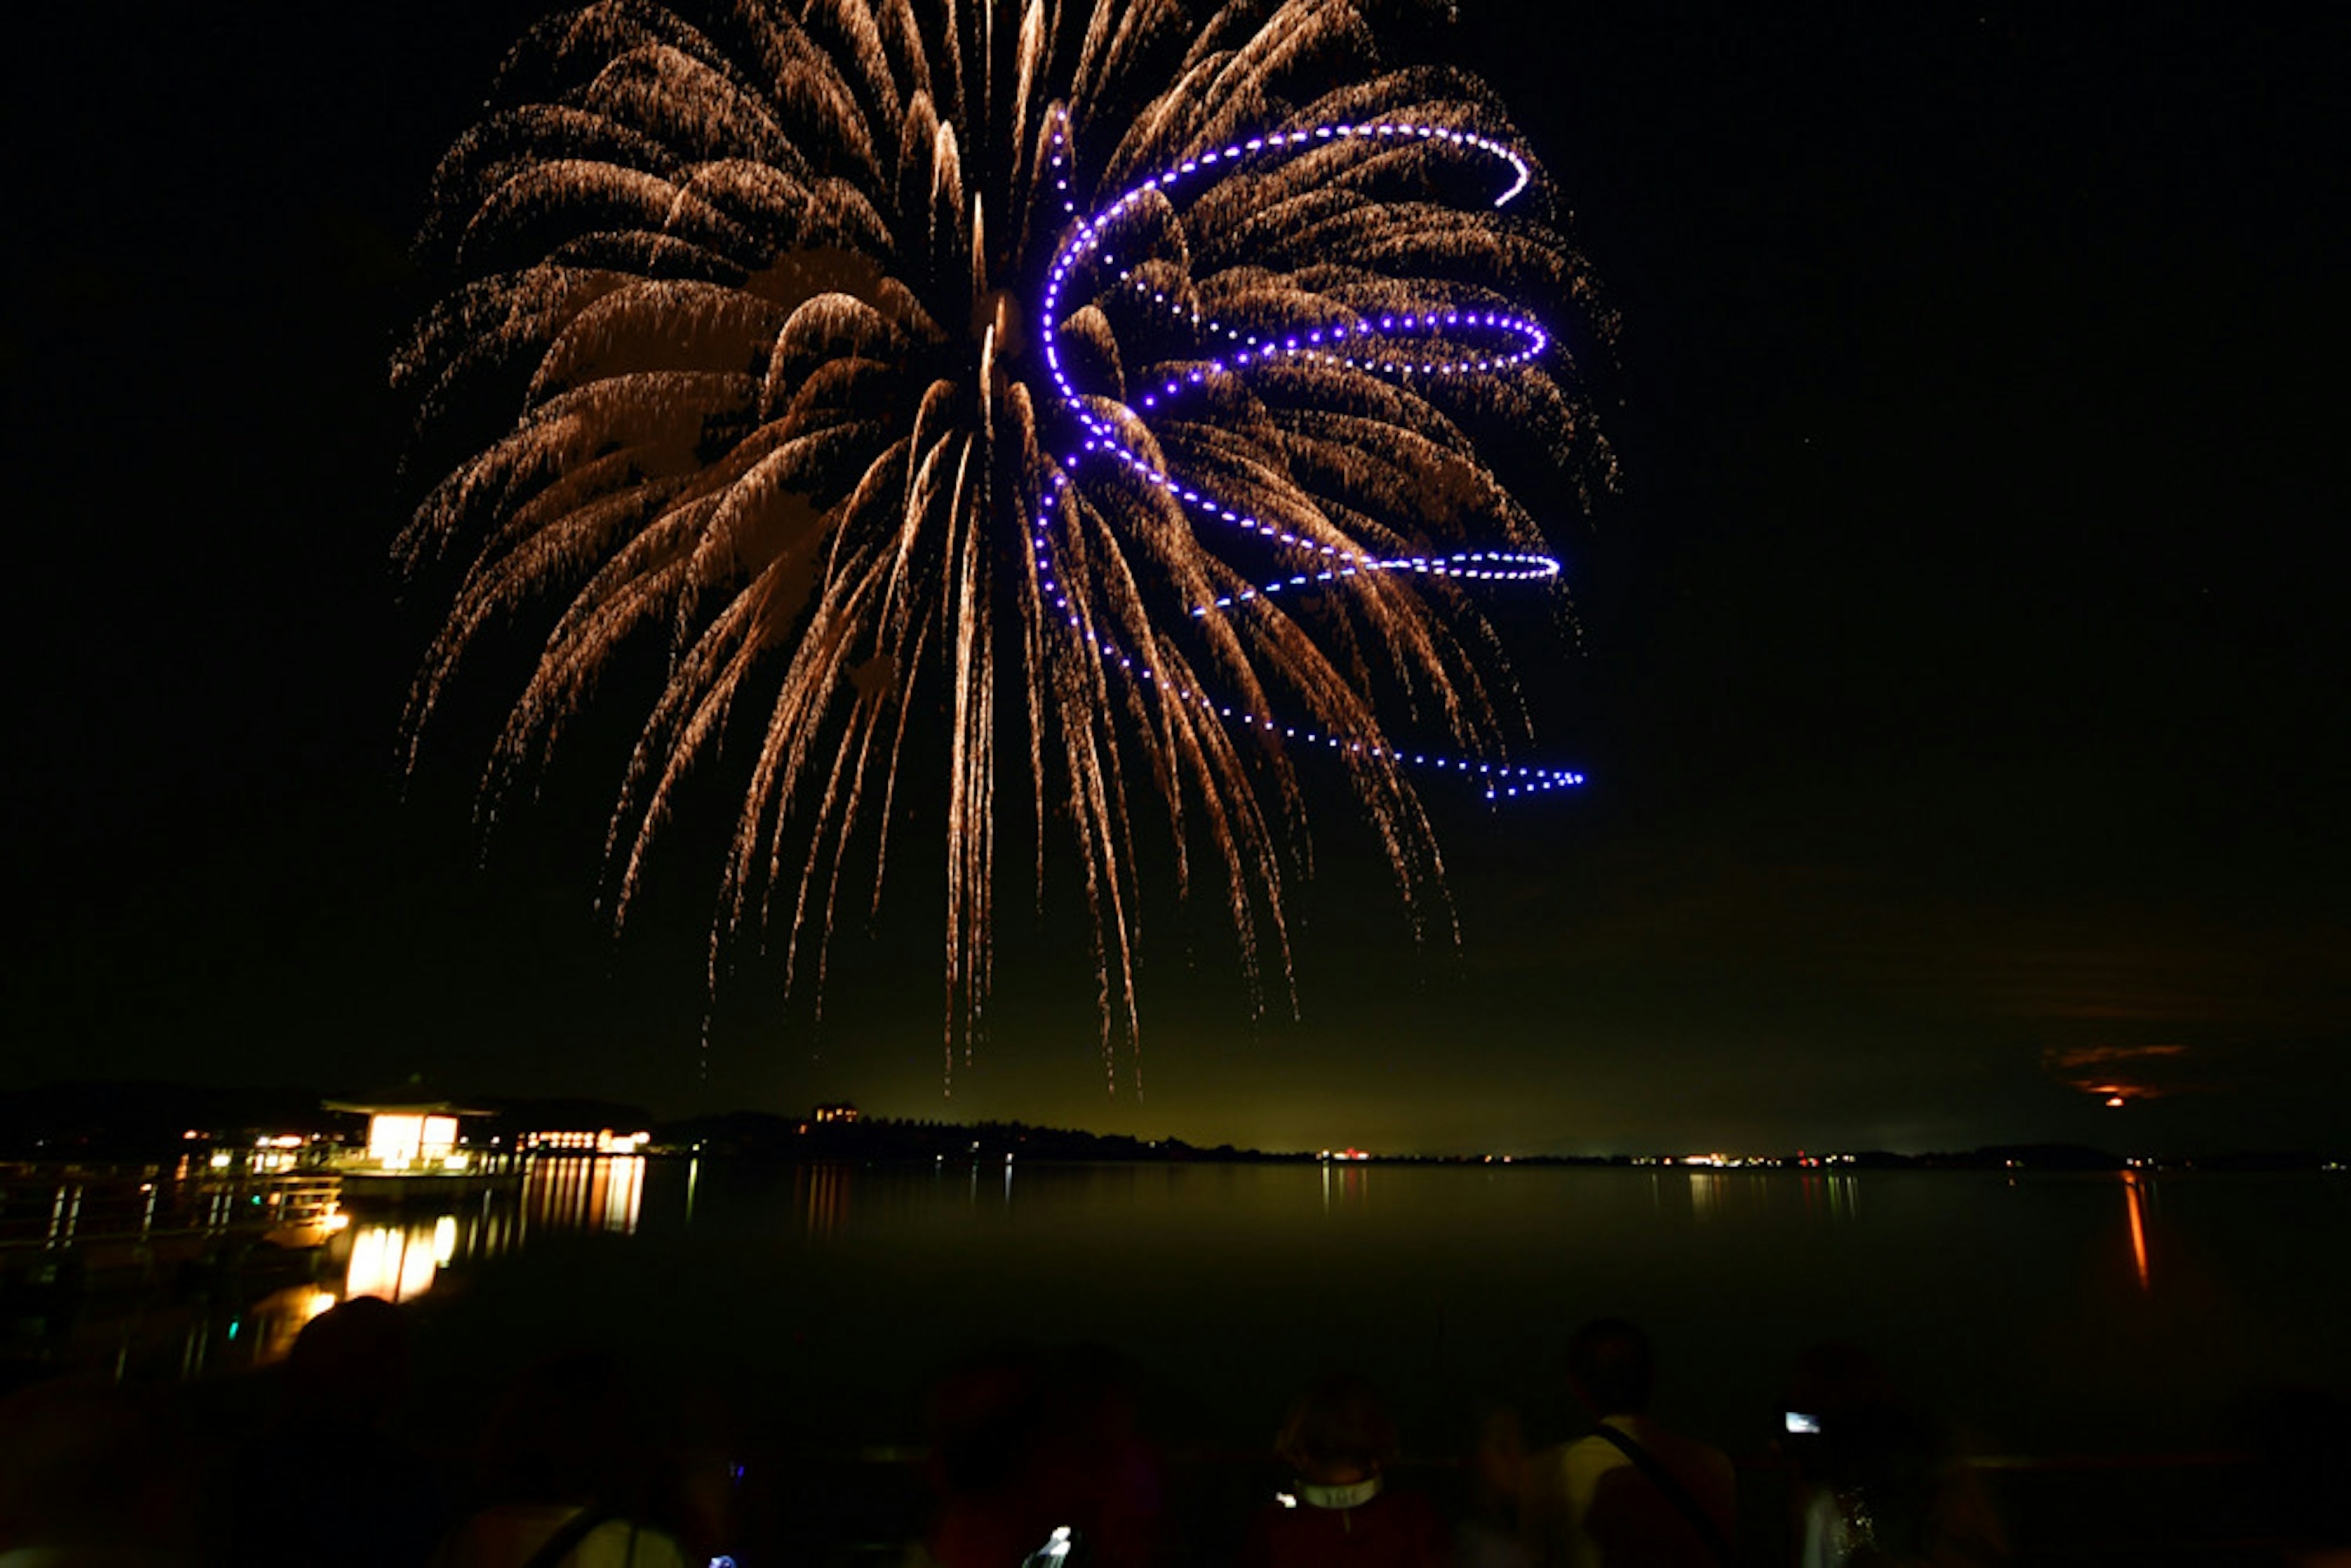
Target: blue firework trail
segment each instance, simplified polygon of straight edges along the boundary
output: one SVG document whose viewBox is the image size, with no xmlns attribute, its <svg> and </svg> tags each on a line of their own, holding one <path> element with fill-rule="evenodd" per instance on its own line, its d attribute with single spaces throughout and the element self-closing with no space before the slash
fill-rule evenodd
<svg viewBox="0 0 2351 1568">
<path fill-rule="evenodd" d="M 1033 817 L 1039 883 L 1066 857 L 1086 902 L 1106 1073 L 1140 1033 L 1136 988 L 1144 831 L 1164 822 L 1180 886 L 1214 882 L 1254 992 L 1290 986 L 1287 896 L 1309 837 L 1296 754 L 1328 751 L 1412 910 L 1444 909 L 1441 862 L 1414 780 L 1454 778 L 1501 798 L 1573 787 L 1579 772 L 1512 758 L 1526 735 L 1496 638 L 1470 590 L 1515 581 L 1558 590 L 1559 560 L 1481 451 L 1480 435 L 1506 430 L 1583 497 L 1609 481 L 1609 457 L 1576 398 L 1570 350 L 1523 301 L 1573 317 L 1582 343 L 1605 329 L 1582 264 L 1541 215 L 1548 187 L 1488 91 L 1459 72 L 1382 67 L 1371 27 L 1351 0 L 1188 8 L 1174 1 L 739 0 L 691 9 L 629 1 L 569 11 L 534 28 L 507 61 L 486 115 L 444 158 L 422 246 L 455 280 L 394 362 L 430 433 L 468 452 L 422 503 L 399 548 L 411 571 L 454 574 L 449 613 L 413 686 L 412 747 L 490 628 L 544 629 L 485 773 L 486 810 L 539 769 L 623 648 L 666 650 L 610 817 L 616 918 L 624 918 L 689 773 L 727 751 L 742 780 L 710 938 L 714 994 L 738 933 L 779 934 L 788 985 L 821 990 L 830 936 L 910 853 L 940 854 L 947 1071 L 986 1029 L 1004 811 Z M 484 444 L 467 411 L 514 392 L 519 411 Z"/>
</svg>

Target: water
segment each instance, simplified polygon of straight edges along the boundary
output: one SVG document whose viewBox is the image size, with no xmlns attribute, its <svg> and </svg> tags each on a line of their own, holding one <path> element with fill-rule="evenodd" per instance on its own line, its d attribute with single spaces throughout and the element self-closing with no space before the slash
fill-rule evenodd
<svg viewBox="0 0 2351 1568">
<path fill-rule="evenodd" d="M 416 1298 L 423 1375 L 459 1397 L 556 1344 L 590 1343 L 625 1352 L 678 1387 L 704 1390 L 747 1427 L 831 1445 L 910 1441 L 924 1384 L 963 1349 L 993 1342 L 1102 1343 L 1129 1355 L 1144 1375 L 1153 1425 L 1168 1440 L 1262 1449 L 1289 1393 L 1322 1369 L 1348 1366 L 1374 1376 L 1397 1404 L 1409 1448 L 1458 1452 L 1483 1400 L 1514 1403 L 1541 1428 L 1565 1416 L 1560 1345 L 1583 1318 L 1619 1312 L 1648 1327 L 1660 1351 L 1662 1414 L 1737 1452 L 1760 1451 L 1779 1426 L 1790 1358 L 1807 1343 L 1849 1338 L 1876 1354 L 1902 1386 L 1961 1421 L 1989 1451 L 2023 1454 L 2193 1452 L 2238 1446 L 2235 1409 L 2248 1392 L 2294 1381 L 2351 1385 L 2351 1345 L 2338 1330 L 2351 1293 L 2351 1181 L 2325 1176 L 2023 1176 L 1934 1172 L 1848 1175 L 1515 1167 L 967 1165 L 761 1168 L 676 1161 L 579 1161 L 535 1186 L 517 1227 L 449 1228 L 413 1217 L 415 1246 L 438 1227 L 435 1266 L 371 1286 L 349 1275 L 322 1282 Z M 340 1252 L 381 1275 L 393 1248 L 362 1229 Z"/>
</svg>

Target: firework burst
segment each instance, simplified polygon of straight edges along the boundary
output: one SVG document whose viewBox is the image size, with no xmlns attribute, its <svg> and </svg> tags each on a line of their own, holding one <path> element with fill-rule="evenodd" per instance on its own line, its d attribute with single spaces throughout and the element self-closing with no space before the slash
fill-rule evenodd
<svg viewBox="0 0 2351 1568">
<path fill-rule="evenodd" d="M 411 746 L 486 630 L 538 615 L 552 622 L 493 751 L 485 800 L 538 767 L 622 647 L 651 640 L 669 652 L 613 806 L 610 843 L 622 918 L 690 770 L 727 746 L 747 756 L 711 943 L 714 987 L 728 936 L 747 925 L 781 930 L 788 970 L 822 967 L 828 936 L 870 852 L 869 913 L 917 795 L 941 804 L 948 1060 L 981 1029 L 989 988 L 1000 798 L 1027 799 L 1041 886 L 1050 841 L 1067 842 L 1090 911 L 1106 1068 L 1137 1031 L 1138 820 L 1165 821 L 1183 883 L 1205 845 L 1254 988 L 1290 973 L 1284 886 L 1304 862 L 1303 756 L 1331 754 L 1413 908 L 1440 887 L 1440 864 L 1413 779 L 1460 772 L 1490 795 L 1559 788 L 1577 774 L 1509 763 L 1504 742 L 1525 728 L 1468 583 L 1557 574 L 1536 525 L 1480 455 L 1477 438 L 1499 429 L 1586 485 L 1607 461 L 1568 392 L 1569 356 L 1522 301 L 1590 313 L 1583 269 L 1538 214 L 1543 185 L 1489 95 L 1457 72 L 1380 68 L 1362 12 L 1345 0 L 1237 5 L 1197 16 L 1171 2 L 747 0 L 687 11 L 647 4 L 595 5 L 538 26 L 508 57 L 490 111 L 444 159 L 423 247 L 461 281 L 421 322 L 394 367 L 432 427 L 459 424 L 484 388 L 519 395 L 519 417 L 433 489 L 399 544 L 411 572 L 447 558 L 460 575 L 410 706 Z"/>
</svg>

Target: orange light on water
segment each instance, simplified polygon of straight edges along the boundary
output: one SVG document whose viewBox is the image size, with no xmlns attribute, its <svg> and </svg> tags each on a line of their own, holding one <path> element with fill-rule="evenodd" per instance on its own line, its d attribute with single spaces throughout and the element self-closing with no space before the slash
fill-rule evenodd
<svg viewBox="0 0 2351 1568">
<path fill-rule="evenodd" d="M 2144 1199 L 2136 1172 L 2125 1171 L 2124 1179 L 2132 1248 L 2138 1281 L 2143 1290 L 2152 1289 L 2143 1212 Z"/>
</svg>

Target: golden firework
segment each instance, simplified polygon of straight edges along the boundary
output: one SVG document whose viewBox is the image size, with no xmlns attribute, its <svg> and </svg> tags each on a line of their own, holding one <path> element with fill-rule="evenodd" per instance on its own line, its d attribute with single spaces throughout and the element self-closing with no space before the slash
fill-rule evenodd
<svg viewBox="0 0 2351 1568">
<path fill-rule="evenodd" d="M 433 428 L 463 423 L 486 387 L 518 392 L 519 415 L 431 491 L 398 546 L 411 572 L 452 561 L 452 607 L 413 686 L 411 746 L 486 630 L 552 618 L 493 753 L 486 796 L 538 766 L 622 647 L 654 641 L 668 658 L 617 793 L 609 840 L 622 919 L 688 771 L 726 744 L 748 749 L 712 947 L 747 924 L 780 926 L 788 972 L 823 960 L 855 851 L 874 902 L 917 793 L 941 803 L 948 1061 L 982 1028 L 988 996 L 1001 797 L 1026 798 L 1039 850 L 1064 831 L 1088 903 L 1106 1071 L 1137 1033 L 1138 819 L 1165 821 L 1181 884 L 1198 844 L 1211 851 L 1253 990 L 1290 972 L 1284 890 L 1307 841 L 1295 758 L 1302 736 L 1334 753 L 1409 905 L 1442 886 L 1413 765 L 1495 769 L 1519 719 L 1490 632 L 1462 584 L 1496 560 L 1542 563 L 1541 530 L 1479 453 L 1493 431 L 1590 486 L 1608 461 L 1569 391 L 1571 359 L 1515 302 L 1547 301 L 1595 329 L 1583 267 L 1539 215 L 1543 186 L 1489 93 L 1458 72 L 1381 67 L 1363 12 L 1343 0 L 1191 11 L 1175 3 L 746 2 L 698 10 L 598 4 L 537 26 L 508 57 L 489 112 L 444 157 L 423 246 L 458 278 L 394 363 Z M 1473 153 L 1505 156 L 1531 193 L 1507 210 L 1461 193 Z"/>
</svg>

